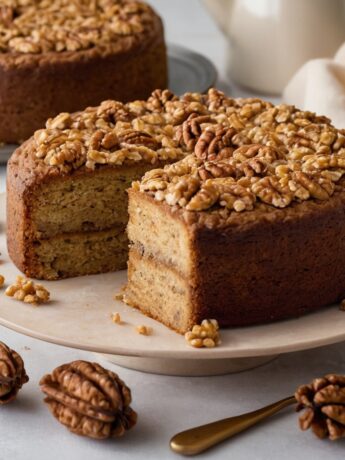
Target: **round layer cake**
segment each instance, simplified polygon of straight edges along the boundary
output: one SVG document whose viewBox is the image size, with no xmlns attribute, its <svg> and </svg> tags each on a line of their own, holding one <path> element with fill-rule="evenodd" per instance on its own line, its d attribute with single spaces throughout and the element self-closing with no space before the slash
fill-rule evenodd
<svg viewBox="0 0 345 460">
<path fill-rule="evenodd" d="M 179 332 L 184 332 L 204 318 L 216 318 L 222 326 L 240 326 L 296 316 L 342 299 L 345 295 L 345 203 L 344 179 L 345 167 L 345 132 L 335 128 L 328 118 L 284 104 L 276 106 L 259 99 L 233 99 L 212 88 L 207 94 L 190 93 L 178 97 L 167 91 L 155 91 L 149 99 L 125 104 L 109 101 L 75 114 L 64 113 L 48 121 L 45 129 L 39 130 L 12 155 L 8 168 L 7 209 L 8 252 L 17 266 L 29 276 L 51 279 L 125 268 L 128 244 L 124 231 L 128 220 L 126 190 L 134 179 L 142 179 L 130 188 L 128 235 L 130 244 L 128 282 L 125 297 L 127 302 Z"/>
<path fill-rule="evenodd" d="M 64 111 L 75 111 L 110 98 L 125 101 L 148 97 L 155 88 L 165 87 L 167 82 L 166 50 L 161 19 L 148 5 L 140 1 L 124 0 L 7 0 L 0 8 L 0 141 L 8 143 L 22 142 L 37 129 L 42 127 L 48 118 Z"/>
</svg>

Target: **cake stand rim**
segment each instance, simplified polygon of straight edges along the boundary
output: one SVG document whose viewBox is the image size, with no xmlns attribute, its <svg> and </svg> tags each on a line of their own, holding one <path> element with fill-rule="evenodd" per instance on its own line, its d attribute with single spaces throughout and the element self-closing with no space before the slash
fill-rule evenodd
<svg viewBox="0 0 345 460">
<path fill-rule="evenodd" d="M 212 349 L 195 349 L 191 347 L 181 350 L 174 350 L 170 351 L 157 349 L 153 350 L 145 349 L 128 349 L 120 347 L 109 347 L 70 341 L 35 331 L 29 330 L 24 327 L 16 325 L 0 317 L 0 325 L 21 334 L 46 342 L 61 346 L 104 355 L 109 355 L 138 358 L 152 358 L 174 360 L 184 359 L 185 360 L 197 360 L 249 358 L 277 355 L 301 351 L 316 349 L 321 347 L 338 343 L 345 341 L 345 333 L 328 338 L 316 340 L 311 343 L 302 343 L 296 342 L 289 345 L 268 348 L 246 349 L 241 350 L 224 348 L 220 346 Z"/>
</svg>

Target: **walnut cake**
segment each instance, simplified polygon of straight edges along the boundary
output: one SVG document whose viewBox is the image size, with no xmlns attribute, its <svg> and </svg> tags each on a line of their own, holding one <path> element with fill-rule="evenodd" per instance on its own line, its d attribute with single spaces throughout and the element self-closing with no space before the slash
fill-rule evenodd
<svg viewBox="0 0 345 460">
<path fill-rule="evenodd" d="M 129 215 L 128 234 L 130 242 L 128 269 L 128 284 L 124 298 L 126 302 L 177 331 L 183 333 L 206 318 L 214 318 L 223 326 L 243 326 L 297 316 L 343 299 L 345 291 L 345 197 L 343 176 L 345 172 L 345 131 L 335 129 L 327 118 L 283 104 L 276 106 L 258 99 L 232 99 L 213 89 L 206 95 L 190 94 L 173 103 L 178 107 L 184 103 L 184 114 L 174 128 L 174 137 L 186 154 L 185 158 L 173 164 L 147 172 L 141 181 L 134 183 L 129 191 Z M 171 103 L 166 103 L 164 111 L 171 111 Z"/>
<path fill-rule="evenodd" d="M 42 128 L 47 119 L 61 112 L 72 112 L 111 98 L 126 101 L 148 97 L 155 88 L 166 87 L 167 79 L 166 53 L 162 23 L 159 17 L 150 6 L 140 1 L 132 0 L 6 0 L 0 3 L 0 142 L 16 143 L 27 139 L 37 129 Z"/>
<path fill-rule="evenodd" d="M 10 160 L 8 169 L 7 218 L 8 249 L 13 262 L 29 277 L 51 279 L 124 269 L 128 256 L 128 242 L 125 232 L 126 223 L 130 246 L 128 266 L 128 284 L 123 297 L 126 302 L 181 333 L 208 318 L 216 319 L 221 326 L 242 326 L 296 316 L 345 298 L 345 214 L 344 209 L 345 131 L 335 129 L 328 118 L 283 104 L 276 106 L 259 99 L 232 99 L 213 88 L 207 94 L 189 93 L 179 97 L 166 90 L 156 90 L 148 99 L 125 103 L 110 101 L 74 114 L 63 113 L 50 120 L 16 151 Z M 128 205 L 126 190 L 132 182 Z"/>
</svg>

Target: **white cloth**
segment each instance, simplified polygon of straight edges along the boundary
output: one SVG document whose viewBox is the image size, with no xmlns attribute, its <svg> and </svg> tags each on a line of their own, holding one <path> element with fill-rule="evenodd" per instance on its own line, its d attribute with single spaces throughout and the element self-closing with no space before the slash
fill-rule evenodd
<svg viewBox="0 0 345 460">
<path fill-rule="evenodd" d="M 292 78 L 286 87 L 283 93 L 283 101 L 289 104 L 293 104 L 302 109 L 313 111 L 320 115 L 325 115 L 329 117 L 337 128 L 345 128 L 345 42 L 338 51 L 333 59 L 317 59 L 309 61 L 300 68 Z"/>
</svg>

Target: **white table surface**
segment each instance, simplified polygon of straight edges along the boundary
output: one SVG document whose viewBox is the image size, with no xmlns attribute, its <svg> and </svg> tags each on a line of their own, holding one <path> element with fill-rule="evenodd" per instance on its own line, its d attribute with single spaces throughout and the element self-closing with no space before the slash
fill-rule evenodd
<svg viewBox="0 0 345 460">
<path fill-rule="evenodd" d="M 330 372 L 345 373 L 345 350 L 343 344 L 282 356 L 269 364 L 251 371 L 219 377 L 201 378 L 187 378 L 150 375 L 124 369 L 98 360 L 119 374 L 133 390 L 133 406 L 139 414 L 139 424 L 121 440 L 98 442 L 72 435 L 52 417 L 42 402 L 42 396 L 38 388 L 38 382 L 41 376 L 58 365 L 77 359 L 97 360 L 93 354 L 57 346 L 29 338 L 0 327 L 0 339 L 19 352 L 25 361 L 30 381 L 22 390 L 16 402 L 0 408 L 0 460 L 35 459 L 63 460 L 154 459 L 161 460 L 179 458 L 168 449 L 168 441 L 173 434 L 186 428 L 255 409 L 292 393 L 299 384 L 307 382 L 313 378 Z M 297 414 L 290 408 L 259 426 L 204 454 L 200 458 L 215 459 L 258 460 L 341 459 L 344 455 L 345 441 L 335 443 L 317 440 L 310 432 L 304 433 L 297 428 Z M 218 85 L 229 90 L 234 96 L 247 94 L 233 85 L 226 86 L 226 42 L 198 0 L 151 0 L 153 4 L 165 19 L 167 37 L 169 41 L 188 46 L 210 57 L 216 63 L 222 81 Z M 0 192 L 4 192 L 5 168 L 0 167 Z"/>
</svg>

